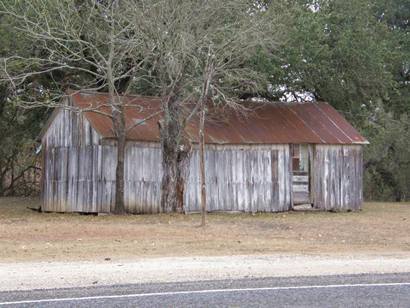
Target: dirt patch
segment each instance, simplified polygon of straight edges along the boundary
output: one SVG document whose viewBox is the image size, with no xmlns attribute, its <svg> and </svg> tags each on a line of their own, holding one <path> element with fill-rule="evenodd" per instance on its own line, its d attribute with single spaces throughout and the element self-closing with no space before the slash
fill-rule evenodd
<svg viewBox="0 0 410 308">
<path fill-rule="evenodd" d="M 296 212 L 252 215 L 246 214 L 208 214 L 208 227 L 199 229 L 200 216 L 178 214 L 110 216 L 96 216 L 73 214 L 39 213 L 26 208 L 39 206 L 39 200 L 16 198 L 1 198 L 0 203 L 0 262 L 33 261 L 98 260 L 140 257 L 241 255 L 264 254 L 336 254 L 346 255 L 367 253 L 374 254 L 395 254 L 408 255 L 410 251 L 410 203 L 365 203 L 363 211 L 348 213 L 306 212 Z"/>
</svg>

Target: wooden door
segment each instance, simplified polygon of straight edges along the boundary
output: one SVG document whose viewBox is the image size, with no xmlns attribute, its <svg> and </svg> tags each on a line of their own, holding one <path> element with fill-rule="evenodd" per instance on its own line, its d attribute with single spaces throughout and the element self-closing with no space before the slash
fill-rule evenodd
<svg viewBox="0 0 410 308">
<path fill-rule="evenodd" d="M 304 144 L 291 144 L 292 168 L 292 183 L 293 201 L 293 205 L 309 204 L 311 203 L 310 192 L 310 172 L 311 156 L 310 145 Z"/>
</svg>

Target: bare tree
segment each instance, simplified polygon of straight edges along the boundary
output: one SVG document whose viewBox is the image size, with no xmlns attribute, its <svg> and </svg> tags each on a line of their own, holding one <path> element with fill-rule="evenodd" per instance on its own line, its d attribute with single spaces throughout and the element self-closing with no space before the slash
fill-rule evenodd
<svg viewBox="0 0 410 308">
<path fill-rule="evenodd" d="M 188 169 L 187 163 L 191 150 L 191 144 L 184 130 L 187 110 L 185 105 L 191 100 L 186 91 L 188 80 L 186 75 L 187 67 L 192 65 L 192 46 L 189 31 L 190 23 L 193 19 L 192 9 L 197 2 L 193 1 L 162 0 L 152 1 L 141 1 L 140 7 L 142 18 L 135 21 L 136 31 L 142 33 L 151 47 L 146 50 L 153 52 L 153 59 L 149 71 L 147 80 L 153 88 L 161 97 L 163 117 L 159 124 L 161 139 L 163 176 L 161 186 L 161 208 L 163 212 L 182 211 L 184 187 Z"/>
<path fill-rule="evenodd" d="M 199 140 L 200 172 L 201 198 L 201 226 L 205 226 L 206 222 L 206 180 L 205 157 L 205 129 L 206 107 L 206 103 L 210 96 L 210 92 L 211 82 L 213 80 L 214 68 L 214 58 L 212 52 L 211 46 L 209 46 L 207 58 L 204 69 L 203 88 L 201 97 L 199 102 L 200 106 L 200 112 L 199 135 L 198 142 Z"/>
<path fill-rule="evenodd" d="M 142 31 L 152 45 L 153 59 L 149 77 L 150 82 L 162 98 L 162 107 L 164 117 L 160 124 L 161 140 L 163 159 L 163 173 L 161 197 L 161 209 L 166 212 L 182 210 L 184 185 L 187 174 L 187 163 L 191 150 L 191 142 L 185 132 L 186 125 L 200 109 L 202 117 L 200 139 L 204 141 L 204 118 L 206 110 L 205 104 L 209 100 L 222 104 L 227 104 L 235 108 L 239 106 L 235 100 L 246 87 L 254 90 L 261 85 L 261 77 L 251 69 L 250 57 L 270 43 L 274 42 L 276 37 L 271 30 L 271 22 L 265 19 L 266 25 L 262 28 L 261 13 L 253 1 L 241 0 L 230 0 L 226 1 L 208 0 L 200 1 L 158 0 L 156 1 L 141 1 L 141 5 L 143 18 L 135 23 L 137 31 Z M 205 175 L 202 171 L 202 199 L 205 206 Z M 201 158 L 202 166 L 201 170 L 205 170 L 203 154 Z"/>
<path fill-rule="evenodd" d="M 124 155 L 126 132 L 124 106 L 120 94 L 138 88 L 140 83 L 145 83 L 152 93 L 161 96 L 163 117 L 159 124 L 161 138 L 163 174 L 161 196 L 161 207 L 164 212 L 181 211 L 189 156 L 191 152 L 191 143 L 185 131 L 186 124 L 200 111 L 201 171 L 203 214 L 206 210 L 205 164 L 204 149 L 206 105 L 209 101 L 215 104 L 227 105 L 235 109 L 241 109 L 236 99 L 246 90 L 255 93 L 258 87 L 262 85 L 262 76 L 253 69 L 250 60 L 258 52 L 272 52 L 277 33 L 269 27 L 273 22 L 261 19 L 268 15 L 266 8 L 259 8 L 252 0 L 229 0 L 225 1 L 209 0 L 200 1 L 160 0 L 83 1 L 78 4 L 68 0 L 48 0 L 20 1 L 20 5 L 8 5 L 9 1 L 0 0 L 0 11 L 16 18 L 19 29 L 41 47 L 40 52 L 30 58 L 24 58 L 18 55 L 3 59 L 3 72 L 16 88 L 35 76 L 62 72 L 69 77 L 66 84 L 77 89 L 105 90 L 109 92 L 111 113 L 105 115 L 112 119 L 118 146 L 116 212 L 124 211 L 123 196 Z M 56 104 L 47 100 L 48 105 Z"/>
<path fill-rule="evenodd" d="M 205 121 L 207 110 L 206 103 L 222 105 L 232 112 L 247 112 L 246 107 L 240 104 L 243 93 L 252 93 L 257 96 L 259 90 L 266 91 L 267 85 L 267 79 L 253 66 L 251 62 L 258 52 L 270 54 L 274 53 L 279 41 L 283 40 L 283 34 L 275 25 L 274 13 L 263 6 L 259 7 L 251 1 L 228 1 L 219 6 L 211 1 L 207 3 L 220 14 L 220 18 L 208 23 L 210 25 L 207 29 L 206 34 L 199 36 L 198 44 L 204 52 L 197 53 L 198 63 L 203 63 L 199 70 L 204 78 L 197 80 L 202 89 L 198 102 L 200 107 L 199 124 L 199 160 L 201 192 L 201 226 L 205 226 L 206 220 L 206 177 L 205 154 Z"/>
<path fill-rule="evenodd" d="M 100 107 L 108 103 L 104 102 L 97 106 L 91 106 L 81 111 L 96 112 L 110 118 L 112 122 L 118 150 L 116 172 L 116 198 L 114 212 L 120 214 L 125 212 L 124 199 L 124 163 L 126 136 L 128 129 L 125 119 L 125 108 L 133 108 L 122 101 L 122 96 L 129 92 L 137 78 L 142 78 L 141 74 L 137 74 L 148 61 L 140 51 L 140 46 L 145 45 L 134 28 L 136 1 L 119 0 L 109 1 L 92 1 L 46 0 L 14 1 L 0 0 L 0 13 L 12 17 L 15 21 L 15 26 L 25 38 L 33 42 L 33 51 L 30 56 L 15 54 L 1 59 L 1 74 L 12 86 L 18 102 L 28 108 L 41 106 L 56 107 L 61 105 L 61 97 L 65 95 L 60 93 L 47 93 L 46 99 L 40 100 L 28 96 L 24 90 L 38 78 L 46 75 L 54 81 L 58 75 L 64 76 L 58 79 L 60 90 L 65 88 L 94 91 L 108 91 L 110 113 L 102 112 Z M 37 92 L 47 92 L 48 89 L 39 88 Z M 63 108 L 73 108 L 64 104 Z"/>
<path fill-rule="evenodd" d="M 164 211 L 171 211 L 181 206 L 181 197 L 178 193 L 184 183 L 186 160 L 189 156 L 191 140 L 186 140 L 185 127 L 200 110 L 199 125 L 200 180 L 201 186 L 202 224 L 205 224 L 206 201 L 205 164 L 205 117 L 208 103 L 227 106 L 237 111 L 244 109 L 237 101 L 244 92 L 256 93 L 260 87 L 266 87 L 265 78 L 252 67 L 252 58 L 259 52 L 273 53 L 281 31 L 274 28 L 275 22 L 272 12 L 263 7 L 256 5 L 254 1 L 240 0 L 219 1 L 215 0 L 194 1 L 160 0 L 148 8 L 144 15 L 147 24 L 143 27 L 151 32 L 149 36 L 157 48 L 154 52 L 155 64 L 151 80 L 163 97 L 164 120 L 161 124 L 161 139 L 163 154 L 162 207 Z"/>
</svg>

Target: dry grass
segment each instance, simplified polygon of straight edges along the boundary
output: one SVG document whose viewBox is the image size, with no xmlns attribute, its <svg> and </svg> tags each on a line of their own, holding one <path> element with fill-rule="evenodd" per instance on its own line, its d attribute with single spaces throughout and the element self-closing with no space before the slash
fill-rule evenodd
<svg viewBox="0 0 410 308">
<path fill-rule="evenodd" d="M 208 226 L 204 228 L 197 228 L 200 221 L 199 215 L 169 215 L 89 216 L 74 214 L 38 213 L 26 208 L 30 206 L 38 206 L 39 200 L 16 198 L 1 198 L 0 203 L 0 262 L 41 260 L 45 261 L 60 260 L 92 260 L 108 258 L 114 259 L 135 257 L 209 255 L 265 254 L 275 253 L 290 254 L 294 253 L 313 254 L 353 254 L 357 253 L 410 254 L 410 203 L 365 203 L 363 211 L 352 213 L 297 212 L 252 215 L 244 214 L 208 214 Z"/>
</svg>

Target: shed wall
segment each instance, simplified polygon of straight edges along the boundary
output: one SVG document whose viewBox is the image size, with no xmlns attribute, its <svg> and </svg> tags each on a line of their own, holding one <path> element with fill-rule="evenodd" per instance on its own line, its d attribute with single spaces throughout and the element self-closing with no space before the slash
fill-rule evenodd
<svg viewBox="0 0 410 308">
<path fill-rule="evenodd" d="M 42 140 L 44 164 L 42 194 L 43 202 L 42 211 L 69 212 L 109 212 L 113 203 L 115 175 L 112 171 L 116 163 L 115 157 L 116 151 L 109 146 L 102 146 L 99 136 L 82 114 L 63 109 L 57 113 Z"/>
<path fill-rule="evenodd" d="M 82 115 L 68 110 L 61 110 L 56 116 L 43 138 L 44 163 L 43 184 L 43 210 L 61 212 L 109 212 L 113 209 L 115 197 L 115 182 L 116 150 L 115 143 L 105 142 Z M 289 145 L 207 145 L 206 154 L 207 208 L 211 211 L 274 212 L 290 210 L 292 204 L 292 177 Z M 362 145 L 315 145 L 313 155 L 311 193 L 315 207 L 324 210 L 356 210 L 360 208 L 362 201 Z M 162 174 L 162 158 L 159 143 L 129 142 L 126 149 L 125 174 L 125 204 L 130 213 L 160 213 L 160 190 Z M 189 164 L 189 174 L 185 188 L 184 204 L 186 212 L 196 212 L 200 210 L 200 195 L 198 151 L 194 148 Z"/>
<path fill-rule="evenodd" d="M 205 158 L 206 164 L 207 199 L 207 208 L 211 211 L 271 212 L 286 211 L 291 208 L 291 168 L 289 152 L 289 145 L 253 145 L 245 146 L 223 145 L 212 145 L 207 147 Z M 190 161 L 189 176 L 186 187 L 184 206 L 187 212 L 195 212 L 200 211 L 199 155 L 198 150 L 194 149 Z"/>
<path fill-rule="evenodd" d="M 58 112 L 43 137 L 42 142 L 48 147 L 62 147 L 81 146 L 98 145 L 101 138 L 97 132 L 92 127 L 83 114 L 74 112 L 71 110 L 62 108 Z"/>
<path fill-rule="evenodd" d="M 125 197 L 125 205 L 128 212 L 137 214 L 144 213 L 160 213 L 160 202 L 162 170 L 162 154 L 158 143 L 139 143 L 133 142 L 127 144 L 125 163 L 125 187 L 124 191 Z"/>
<path fill-rule="evenodd" d="M 313 165 L 313 180 L 312 191 L 314 202 L 314 206 L 319 209 L 336 211 L 355 210 L 360 209 L 363 199 L 362 195 L 363 171 L 363 154 L 361 145 L 315 145 Z"/>
<path fill-rule="evenodd" d="M 284 211 L 291 209 L 291 179 L 289 153 L 289 145 L 247 146 L 208 145 L 205 157 L 206 162 L 207 200 L 207 211 L 235 211 L 252 212 L 263 211 L 267 212 Z M 127 145 L 125 166 L 126 170 L 125 177 L 125 200 L 128 211 L 132 213 L 160 213 L 160 193 L 162 173 L 162 156 L 159 144 L 155 143 L 140 143 L 134 142 Z M 189 164 L 189 173 L 185 189 L 184 202 L 184 212 L 196 212 L 200 210 L 200 190 L 199 177 L 198 150 L 194 148 Z"/>
<path fill-rule="evenodd" d="M 68 212 L 109 212 L 115 196 L 115 162 L 112 147 L 97 145 L 91 145 L 80 147 L 76 146 L 68 147 L 52 147 L 45 149 L 45 166 L 43 192 L 43 211 Z"/>
<path fill-rule="evenodd" d="M 207 185 L 207 206 L 209 211 L 277 212 L 289 210 L 291 206 L 291 177 L 288 145 L 273 145 L 271 146 L 208 146 L 206 151 Z M 116 147 L 109 143 L 104 145 L 96 145 L 61 147 L 50 147 L 46 149 L 46 163 L 43 210 L 62 212 L 108 212 L 113 208 L 115 199 L 115 179 Z M 138 143 L 127 143 L 125 166 L 125 206 L 130 213 L 160 213 L 160 192 L 162 173 L 162 158 L 159 143 Z M 196 212 L 200 210 L 200 195 L 198 151 L 194 148 L 189 165 L 189 174 L 186 185 L 184 204 L 186 212 Z"/>
</svg>

